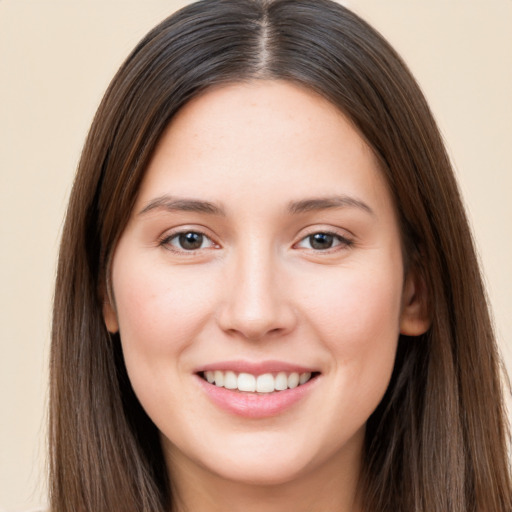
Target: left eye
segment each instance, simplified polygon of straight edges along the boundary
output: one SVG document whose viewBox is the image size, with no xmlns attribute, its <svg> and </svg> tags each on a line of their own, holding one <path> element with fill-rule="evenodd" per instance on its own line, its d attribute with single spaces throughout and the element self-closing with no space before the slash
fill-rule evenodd
<svg viewBox="0 0 512 512">
<path fill-rule="evenodd" d="M 350 246 L 351 242 L 345 238 L 339 235 L 333 233 L 323 232 L 319 232 L 310 235 L 306 237 L 299 242 L 298 247 L 316 250 L 318 251 L 327 250 L 339 246 Z"/>
<path fill-rule="evenodd" d="M 205 235 L 199 232 L 191 231 L 174 234 L 163 241 L 163 245 L 170 245 L 174 250 L 189 251 L 193 251 L 201 249 L 213 247 L 214 243 Z"/>
</svg>

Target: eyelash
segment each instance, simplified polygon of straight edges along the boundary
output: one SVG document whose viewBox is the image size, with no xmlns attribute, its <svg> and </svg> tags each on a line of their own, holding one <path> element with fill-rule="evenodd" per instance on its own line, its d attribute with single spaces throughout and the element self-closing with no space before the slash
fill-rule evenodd
<svg viewBox="0 0 512 512">
<path fill-rule="evenodd" d="M 336 251 L 350 248 L 354 244 L 353 240 L 336 232 L 319 230 L 310 233 L 301 239 L 295 246 L 297 246 L 307 240 L 310 240 L 310 245 L 312 237 L 317 235 L 321 235 L 329 237 L 332 237 L 333 241 L 339 242 L 335 245 L 326 249 L 315 249 L 312 247 L 306 249 L 311 250 L 316 253 L 325 253 L 329 254 Z"/>
<path fill-rule="evenodd" d="M 181 254 L 194 254 L 198 251 L 218 246 L 208 235 L 201 231 L 196 229 L 194 230 L 186 230 L 178 231 L 166 236 L 159 242 L 159 246 L 164 247 L 173 252 Z M 309 239 L 311 245 L 312 237 L 318 235 L 322 235 L 328 237 L 332 237 L 333 241 L 339 242 L 335 245 L 326 249 L 314 249 L 313 247 L 305 248 L 319 254 L 324 253 L 329 253 L 349 248 L 355 244 L 353 240 L 335 232 L 319 230 L 321 231 L 315 231 L 303 237 L 298 243 L 294 244 L 294 248 L 298 246 L 302 243 Z M 187 235 L 198 235 L 202 237 L 201 246 L 205 239 L 208 240 L 211 246 L 207 248 L 200 247 L 196 249 L 188 249 L 174 247 L 171 242 L 175 239 L 179 240 L 179 237 Z"/>
<path fill-rule="evenodd" d="M 173 252 L 181 254 L 194 254 L 198 251 L 206 249 L 201 247 L 196 249 L 186 250 L 188 249 L 174 247 L 171 242 L 175 239 L 179 240 L 179 237 L 189 235 L 200 235 L 204 239 L 201 241 L 208 240 L 212 246 L 218 246 L 210 237 L 200 230 L 194 229 L 190 229 L 188 230 L 183 230 L 171 233 L 171 234 L 166 236 L 159 242 L 159 246 L 165 247 L 167 249 Z"/>
</svg>

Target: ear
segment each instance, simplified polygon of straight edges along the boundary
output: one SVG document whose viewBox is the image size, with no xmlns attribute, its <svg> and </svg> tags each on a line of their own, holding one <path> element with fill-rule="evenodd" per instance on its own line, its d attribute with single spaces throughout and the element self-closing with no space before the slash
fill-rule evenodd
<svg viewBox="0 0 512 512">
<path fill-rule="evenodd" d="M 116 312 L 109 299 L 105 297 L 103 304 L 103 315 L 104 321 L 108 331 L 112 334 L 119 332 L 119 326 Z"/>
<path fill-rule="evenodd" d="M 400 333 L 409 336 L 418 336 L 426 332 L 432 323 L 428 309 L 428 294 L 425 282 L 419 273 L 411 269 L 408 274 L 405 280 L 402 298 L 402 309 L 400 319 Z"/>
</svg>

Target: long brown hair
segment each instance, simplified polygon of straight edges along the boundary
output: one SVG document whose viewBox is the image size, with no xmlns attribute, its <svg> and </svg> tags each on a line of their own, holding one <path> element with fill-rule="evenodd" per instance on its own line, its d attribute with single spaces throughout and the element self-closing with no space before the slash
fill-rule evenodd
<svg viewBox="0 0 512 512">
<path fill-rule="evenodd" d="M 421 274 L 428 292 L 431 329 L 417 338 L 400 337 L 393 377 L 384 399 L 368 421 L 361 488 L 366 512 L 500 512 L 512 510 L 511 486 L 507 454 L 507 433 L 500 381 L 500 363 L 472 239 L 450 163 L 437 128 L 420 89 L 400 58 L 379 34 L 351 12 L 330 0 L 205 0 L 186 7 L 157 26 L 138 44 L 111 82 L 96 115 L 84 147 L 70 201 L 62 238 L 55 295 L 51 358 L 50 427 L 50 505 L 55 512 L 88 511 L 158 512 L 172 509 L 171 489 L 157 430 L 134 396 L 126 373 L 118 336 L 107 333 L 102 314 L 110 258 L 133 206 L 145 170 L 160 135 L 176 113 L 188 100 L 213 85 L 259 79 L 284 79 L 318 92 L 347 115 L 377 155 L 399 212 L 407 264 Z"/>
</svg>

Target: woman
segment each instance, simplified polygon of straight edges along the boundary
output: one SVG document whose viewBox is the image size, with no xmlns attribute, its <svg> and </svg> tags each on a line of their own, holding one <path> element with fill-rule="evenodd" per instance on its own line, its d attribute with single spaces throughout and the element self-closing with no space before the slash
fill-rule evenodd
<svg viewBox="0 0 512 512">
<path fill-rule="evenodd" d="M 399 57 L 379 35 L 348 10 L 328 1 L 203 1 L 181 10 L 150 32 L 130 55 L 113 80 L 98 111 L 83 152 L 64 228 L 55 297 L 51 376 L 51 504 L 53 510 L 301 510 L 502 511 L 511 509 L 506 432 L 499 377 L 499 361 L 471 237 L 445 149 L 423 96 Z"/>
</svg>

